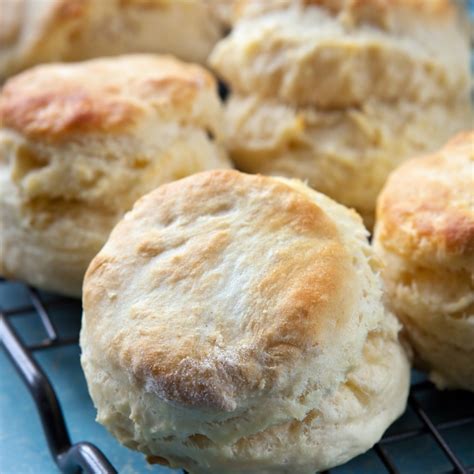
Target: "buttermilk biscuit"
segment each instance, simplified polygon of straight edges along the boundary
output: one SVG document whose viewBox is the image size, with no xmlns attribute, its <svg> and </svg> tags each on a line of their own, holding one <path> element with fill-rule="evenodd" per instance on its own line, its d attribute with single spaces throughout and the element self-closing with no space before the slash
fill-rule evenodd
<svg viewBox="0 0 474 474">
<path fill-rule="evenodd" d="M 468 122 L 468 103 L 464 101 L 447 104 L 433 103 L 425 106 L 423 114 L 418 106 L 408 102 L 398 102 L 391 104 L 375 101 L 368 101 L 361 107 L 328 111 L 310 107 L 295 108 L 274 100 L 262 100 L 255 96 L 233 95 L 228 102 L 226 112 L 228 134 L 227 144 L 238 167 L 247 172 L 269 174 L 299 178 L 318 190 L 331 196 L 335 196 L 340 203 L 356 208 L 370 228 L 373 224 L 374 202 L 386 177 L 403 158 L 413 156 L 436 145 L 440 146 L 460 129 L 458 124 Z"/>
<path fill-rule="evenodd" d="M 375 237 L 375 249 L 385 263 L 384 276 L 391 305 L 404 324 L 420 365 L 429 370 L 431 379 L 440 387 L 459 388 L 474 390 L 474 132 L 461 134 L 436 154 L 413 160 L 402 166 L 391 175 L 378 201 Z"/>
<path fill-rule="evenodd" d="M 241 17 L 230 36 L 220 42 L 212 53 L 211 61 L 222 77 L 232 85 L 232 89 L 241 94 L 253 94 L 278 99 L 298 106 L 313 105 L 330 109 L 360 105 L 369 98 L 390 101 L 404 99 L 424 103 L 458 96 L 460 91 L 469 87 L 469 50 L 466 35 L 460 27 L 456 10 L 449 0 L 369 0 L 363 1 L 345 0 L 266 2 L 258 0 L 247 0 L 246 5 L 264 7 L 261 14 Z"/>
<path fill-rule="evenodd" d="M 95 57 L 137 52 L 170 53 L 189 61 L 204 62 L 213 46 L 223 36 L 225 25 L 224 16 L 230 0 L 53 0 L 8 0 L 3 2 L 0 17 L 0 77 L 5 77 L 35 64 L 54 61 L 76 61 Z"/>
<path fill-rule="evenodd" d="M 371 447 L 405 407 L 409 382 L 409 363 L 397 337 L 399 325 L 383 305 L 378 263 L 367 241 L 367 234 L 358 215 L 295 180 L 246 175 L 235 171 L 210 171 L 168 184 L 141 198 L 113 231 L 110 238 L 88 269 L 83 290 L 84 317 L 81 335 L 82 363 L 92 398 L 98 410 L 98 419 L 126 446 L 146 453 L 150 461 L 181 467 L 193 473 L 312 473 L 344 462 Z"/>
<path fill-rule="evenodd" d="M 0 238 L 1 242 L 0 275 L 22 279 L 39 287 L 72 295 L 80 295 L 83 275 L 90 261 L 105 241 L 111 228 L 132 205 L 137 198 L 163 183 L 208 169 L 228 167 L 229 163 L 221 145 L 222 110 L 213 77 L 200 66 L 187 65 L 169 57 L 137 55 L 65 65 L 57 64 L 38 67 L 13 78 L 6 83 L 0 95 Z"/>
<path fill-rule="evenodd" d="M 231 34 L 217 45 L 210 57 L 211 64 L 229 84 L 233 93 L 227 106 L 228 148 L 237 166 L 240 170 L 300 178 L 339 201 L 358 210 L 370 226 L 373 219 L 376 198 L 389 172 L 407 158 L 436 148 L 470 123 L 469 80 L 469 46 L 467 37 L 460 26 L 456 8 L 447 0 L 421 1 L 411 0 L 329 0 L 268 2 L 249 0 L 237 5 L 237 19 Z"/>
</svg>

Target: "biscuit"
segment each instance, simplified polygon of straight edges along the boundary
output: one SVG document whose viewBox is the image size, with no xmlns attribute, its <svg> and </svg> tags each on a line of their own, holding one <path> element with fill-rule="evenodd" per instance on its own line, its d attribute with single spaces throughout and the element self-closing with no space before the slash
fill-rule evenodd
<svg viewBox="0 0 474 474">
<path fill-rule="evenodd" d="M 194 473 L 314 472 L 342 463 L 373 446 L 391 422 L 404 411 L 409 383 L 409 362 L 398 340 L 399 323 L 384 307 L 378 267 L 359 216 L 295 180 L 248 175 L 228 170 L 204 172 L 163 186 L 141 198 L 113 231 L 108 241 L 90 265 L 85 278 L 83 298 L 84 315 L 81 335 L 82 363 L 99 422 L 105 425 L 122 443 L 149 456 L 150 461 L 183 468 Z"/>
<path fill-rule="evenodd" d="M 235 24 L 231 34 L 217 44 L 210 57 L 210 63 L 220 76 L 229 83 L 232 94 L 227 111 L 229 151 L 238 168 L 247 171 L 288 176 L 306 180 L 318 190 L 361 213 L 369 227 L 373 224 L 375 200 L 389 173 L 403 161 L 415 155 L 436 149 L 452 135 L 469 126 L 472 116 L 470 101 L 469 41 L 459 21 L 458 10 L 447 0 L 395 0 L 330 0 L 265 2 L 249 0 L 237 3 Z"/>
<path fill-rule="evenodd" d="M 133 53 L 164 53 L 173 54 L 186 61 L 204 62 L 215 43 L 223 36 L 227 19 L 223 18 L 230 0 L 103 0 L 16 0 L 3 2 L 0 18 L 0 77 L 6 77 L 39 63 L 58 61 L 78 61 L 97 57 Z"/>
<path fill-rule="evenodd" d="M 40 66 L 16 76 L 7 82 L 0 95 L 0 182 L 1 241 L 0 272 L 3 276 L 21 279 L 42 288 L 76 296 L 80 295 L 83 275 L 90 261 L 105 241 L 112 227 L 139 197 L 163 183 L 208 169 L 230 166 L 222 145 L 222 109 L 213 77 L 201 67 L 182 63 L 170 57 L 135 55 L 71 64 L 57 64 Z"/>
<path fill-rule="evenodd" d="M 378 200 L 375 236 L 375 250 L 385 263 L 383 275 L 386 283 L 390 304 L 403 323 L 420 365 L 429 371 L 431 379 L 441 388 L 462 388 L 474 391 L 474 160 L 474 132 L 460 134 L 437 153 L 410 161 L 399 168 L 391 175 Z"/>
<path fill-rule="evenodd" d="M 311 107 L 295 108 L 274 100 L 262 100 L 254 96 L 244 96 L 233 94 L 228 101 L 225 112 L 226 116 L 227 147 L 237 167 L 245 172 L 294 177 L 305 181 L 312 187 L 334 198 L 344 205 L 356 208 L 368 227 L 372 229 L 374 218 L 374 202 L 388 174 L 408 157 L 415 156 L 435 146 L 440 146 L 459 130 L 461 124 L 469 123 L 469 103 L 463 100 L 455 102 L 428 104 L 422 110 L 416 105 L 406 101 L 390 104 L 379 101 L 366 101 L 362 107 L 337 110 L 324 110 Z"/>
<path fill-rule="evenodd" d="M 393 101 L 403 99 L 423 104 L 458 96 L 460 91 L 468 89 L 470 80 L 468 44 L 466 34 L 460 26 L 457 11 L 449 0 L 421 1 L 406 0 L 391 2 L 385 0 L 355 1 L 311 1 L 307 2 L 287 1 L 282 4 L 250 0 L 247 5 L 264 7 L 262 11 L 249 17 L 244 15 L 236 23 L 231 35 L 221 41 L 214 50 L 210 60 L 224 79 L 231 84 L 233 91 L 243 95 L 256 94 L 262 97 L 277 99 L 296 106 L 315 106 L 329 109 L 358 106 L 370 99 Z"/>
</svg>

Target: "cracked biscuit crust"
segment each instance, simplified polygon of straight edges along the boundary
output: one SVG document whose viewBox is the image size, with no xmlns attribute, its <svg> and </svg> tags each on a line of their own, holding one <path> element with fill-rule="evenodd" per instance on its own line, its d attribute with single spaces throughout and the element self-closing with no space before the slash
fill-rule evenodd
<svg viewBox="0 0 474 474">
<path fill-rule="evenodd" d="M 474 350 L 474 132 L 468 132 L 459 135 L 440 150 L 432 155 L 411 160 L 393 172 L 378 200 L 374 246 L 385 265 L 383 273 L 391 305 L 405 326 L 419 363 L 430 372 L 431 377 L 439 387 L 462 388 L 474 391 L 474 367 L 472 363 Z"/>
<path fill-rule="evenodd" d="M 369 448 L 405 407 L 409 376 L 408 361 L 398 340 L 398 324 L 383 306 L 381 283 L 364 227 L 358 215 L 295 180 L 248 175 L 233 171 L 210 171 L 168 184 L 143 197 L 116 227 L 106 245 L 90 265 L 85 279 L 83 328 L 81 334 L 82 362 L 99 419 L 121 442 L 150 456 L 150 460 L 198 472 L 291 472 L 308 473 L 336 465 Z"/>
<path fill-rule="evenodd" d="M 88 264 L 103 244 L 113 226 L 138 198 L 163 183 L 209 169 L 231 167 L 222 145 L 222 108 L 213 77 L 200 66 L 187 64 L 167 56 L 131 55 L 72 64 L 53 64 L 40 66 L 8 80 L 0 95 L 0 200 L 2 252 L 0 262 L 2 275 L 22 279 L 39 287 L 77 296 L 81 294 L 82 279 Z"/>
</svg>

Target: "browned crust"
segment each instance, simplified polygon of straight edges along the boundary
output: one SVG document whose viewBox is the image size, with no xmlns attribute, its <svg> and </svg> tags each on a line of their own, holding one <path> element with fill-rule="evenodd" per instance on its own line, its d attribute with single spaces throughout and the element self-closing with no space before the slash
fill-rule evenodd
<svg viewBox="0 0 474 474">
<path fill-rule="evenodd" d="M 267 7 L 270 9 L 277 9 L 280 7 L 286 7 L 292 4 L 310 7 L 320 7 L 325 9 L 335 15 L 342 13 L 349 13 L 355 20 L 373 22 L 377 23 L 382 22 L 385 15 L 394 9 L 403 9 L 428 16 L 443 19 L 450 15 L 456 11 L 453 3 L 449 0 L 276 0 L 274 5 Z M 250 7 L 262 0 L 237 0 L 234 9 L 237 18 Z"/>
<path fill-rule="evenodd" d="M 58 0 L 54 6 L 53 13 L 52 18 L 53 16 L 54 21 L 58 22 L 76 19 L 83 17 L 86 13 L 88 9 L 90 4 L 90 0 Z"/>
<path fill-rule="evenodd" d="M 150 455 L 146 457 L 147 462 L 152 465 L 161 465 L 169 467 L 171 465 L 170 464 L 167 459 L 160 456 L 152 455 Z"/>
<path fill-rule="evenodd" d="M 377 207 L 378 237 L 385 247 L 399 254 L 410 256 L 434 256 L 450 258 L 448 256 L 469 257 L 474 256 L 474 132 L 461 134 L 455 138 L 436 154 L 412 160 L 403 165 L 391 175 L 379 198 Z"/>
<path fill-rule="evenodd" d="M 210 285 L 203 276 L 209 269 L 209 261 L 214 271 L 225 256 L 230 242 L 240 238 L 218 218 L 201 238 L 193 237 L 193 243 L 184 244 L 166 231 L 166 225 L 184 217 L 191 223 L 206 216 L 218 216 L 233 207 L 245 207 L 253 198 L 252 211 L 239 218 L 250 220 L 258 231 L 269 236 L 289 236 L 289 247 L 280 250 L 279 258 L 268 273 L 253 283 L 250 292 L 244 295 L 248 304 L 237 329 L 226 327 L 238 324 L 233 321 L 219 325 L 203 340 L 194 329 L 201 321 L 202 314 L 178 308 L 179 315 L 172 326 L 161 322 L 161 308 L 146 307 L 130 315 L 137 324 L 137 335 L 130 336 L 129 331 L 117 331 L 107 347 L 124 368 L 142 380 L 152 380 L 161 396 L 180 405 L 231 411 L 234 397 L 272 387 L 281 372 L 314 349 L 347 324 L 353 302 L 347 285 L 352 285 L 353 271 L 350 260 L 333 222 L 315 202 L 286 185 L 268 177 L 246 175 L 233 171 L 211 171 L 162 186 L 139 201 L 130 215 L 116 227 L 110 239 L 121 248 L 134 250 L 121 257 L 100 253 L 90 265 L 84 283 L 84 307 L 89 329 L 101 319 L 101 306 L 119 303 L 107 300 L 110 293 L 120 294 L 119 283 L 125 276 L 120 260 L 134 261 L 140 267 L 170 248 L 161 244 L 173 241 L 171 248 L 186 248 L 171 261 L 162 260 L 153 274 L 153 281 L 163 282 L 169 292 L 176 291 L 174 284 L 191 278 L 196 307 L 201 308 L 202 291 Z M 235 357 L 221 358 L 215 355 L 216 339 L 222 341 Z M 132 229 L 137 229 L 144 218 L 150 223 L 139 231 L 147 246 L 130 240 Z M 139 323 L 144 317 L 148 321 L 145 329 Z M 253 242 L 243 241 L 242 251 Z M 151 231 L 165 226 L 165 231 Z M 133 273 L 125 275 L 127 279 L 133 278 Z M 213 298 L 212 290 L 207 297 Z"/>
<path fill-rule="evenodd" d="M 118 132 L 134 125 L 143 114 L 144 110 L 153 106 L 170 110 L 184 109 L 190 113 L 199 92 L 216 87 L 211 75 L 201 67 L 186 64 L 167 56 L 130 55 L 125 57 L 95 60 L 72 64 L 54 64 L 37 67 L 18 75 L 7 82 L 0 95 L 0 110 L 1 126 L 12 129 L 30 138 L 49 140 L 59 140 L 76 133 L 97 133 Z"/>
<path fill-rule="evenodd" d="M 54 92 L 37 93 L 31 96 L 18 94 L 12 85 L 8 83 L 0 100 L 0 115 L 2 119 L 2 126 L 16 130 L 31 138 L 58 138 L 66 134 L 77 133 L 118 131 L 126 126 L 131 125 L 139 112 L 137 108 L 130 104 L 104 100 L 98 97 L 92 98 L 86 91 L 74 90 L 58 90 Z"/>
</svg>

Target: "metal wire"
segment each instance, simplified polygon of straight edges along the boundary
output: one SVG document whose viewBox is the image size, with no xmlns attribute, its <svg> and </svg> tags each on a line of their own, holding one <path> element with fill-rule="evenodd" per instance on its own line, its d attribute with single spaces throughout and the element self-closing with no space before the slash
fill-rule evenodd
<svg viewBox="0 0 474 474">
<path fill-rule="evenodd" d="M 117 472 L 104 455 L 96 446 L 87 442 L 82 442 L 72 445 L 60 404 L 50 381 L 33 356 L 33 351 L 53 347 L 68 345 L 77 343 L 77 338 L 60 338 L 57 330 L 45 306 L 36 290 L 28 288 L 31 305 L 0 312 L 0 339 L 6 352 L 28 389 L 33 398 L 37 408 L 51 455 L 62 472 L 66 474 L 73 474 L 81 471 L 92 474 L 116 474 Z M 28 346 L 24 343 L 11 323 L 10 318 L 26 313 L 34 311 L 40 320 L 47 336 L 41 343 Z M 2 279 L 0 284 L 6 284 Z"/>
<path fill-rule="evenodd" d="M 35 289 L 27 288 L 31 304 L 2 310 L 0 301 L 0 337 L 7 354 L 33 397 L 40 417 L 51 454 L 61 471 L 67 474 L 71 474 L 82 470 L 87 473 L 96 474 L 116 474 L 116 470 L 97 447 L 87 442 L 72 444 L 70 439 L 61 407 L 52 385 L 44 372 L 34 358 L 34 352 L 54 347 L 77 344 L 78 337 L 62 337 L 50 315 L 50 310 L 60 306 L 76 304 L 67 299 L 59 298 L 46 304 Z M 395 474 L 402 473 L 397 466 L 397 460 L 390 452 L 390 447 L 400 442 L 428 435 L 437 443 L 452 468 L 445 473 L 474 474 L 474 466 L 465 466 L 443 435 L 444 430 L 474 423 L 474 413 L 439 423 L 434 422 L 417 398 L 418 394 L 434 392 L 435 388 L 427 381 L 412 385 L 408 404 L 421 422 L 421 427 L 386 435 L 373 449 L 388 473 Z M 46 337 L 38 343 L 26 345 L 11 323 L 10 319 L 32 312 L 36 315 L 45 331 Z M 0 285 L 9 285 L 6 281 L 0 278 Z"/>
</svg>

